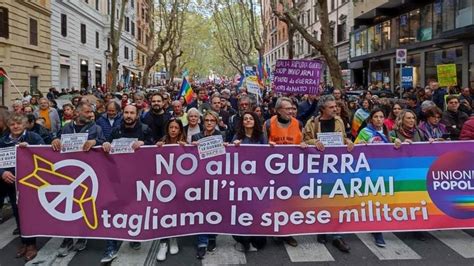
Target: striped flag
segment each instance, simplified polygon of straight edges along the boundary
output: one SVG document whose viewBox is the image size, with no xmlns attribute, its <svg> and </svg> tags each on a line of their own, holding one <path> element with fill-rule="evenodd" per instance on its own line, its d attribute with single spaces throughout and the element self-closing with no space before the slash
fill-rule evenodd
<svg viewBox="0 0 474 266">
<path fill-rule="evenodd" d="M 192 102 L 193 95 L 193 91 L 191 86 L 185 77 L 183 77 L 183 79 L 180 92 L 180 96 L 184 96 L 186 103 L 188 103 L 188 104 Z"/>
</svg>

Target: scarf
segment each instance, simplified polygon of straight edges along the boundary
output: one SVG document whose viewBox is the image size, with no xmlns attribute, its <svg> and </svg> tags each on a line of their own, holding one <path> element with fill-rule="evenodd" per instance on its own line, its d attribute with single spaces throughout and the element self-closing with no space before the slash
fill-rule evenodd
<svg viewBox="0 0 474 266">
<path fill-rule="evenodd" d="M 399 131 L 402 136 L 407 139 L 413 140 L 415 136 L 416 130 L 416 128 L 415 127 L 410 129 L 404 126 L 402 126 Z"/>
</svg>

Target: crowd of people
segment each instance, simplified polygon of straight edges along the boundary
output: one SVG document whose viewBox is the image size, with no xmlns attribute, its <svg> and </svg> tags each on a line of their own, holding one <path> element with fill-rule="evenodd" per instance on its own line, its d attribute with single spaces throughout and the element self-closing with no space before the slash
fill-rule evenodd
<svg viewBox="0 0 474 266">
<path fill-rule="evenodd" d="M 395 149 L 414 142 L 428 142 L 464 140 L 474 140 L 474 117 L 470 117 L 473 105 L 470 88 L 461 89 L 459 95 L 440 87 L 437 82 L 431 81 L 426 88 L 415 88 L 404 93 L 402 99 L 378 97 L 375 90 L 367 90 L 360 95 L 350 95 L 344 90 L 327 88 L 319 95 L 291 95 L 283 96 L 269 90 L 260 95 L 250 95 L 245 88 L 237 88 L 223 84 L 207 84 L 193 85 L 194 94 L 193 102 L 187 103 L 178 94 L 178 85 L 171 85 L 152 92 L 136 89 L 122 91 L 116 94 L 104 93 L 99 90 L 74 92 L 70 102 L 58 106 L 58 97 L 69 92 L 59 93 L 52 87 L 46 97 L 25 95 L 23 99 L 15 101 L 10 108 L 5 107 L 0 110 L 0 148 L 16 145 L 23 147 L 29 144 L 50 144 L 54 151 L 61 150 L 61 134 L 78 133 L 87 133 L 89 138 L 82 149 L 86 152 L 95 146 L 101 146 L 104 152 L 110 152 L 112 140 L 120 138 L 137 138 L 132 149 L 137 149 L 144 145 L 155 145 L 159 148 L 166 144 L 197 145 L 198 140 L 208 136 L 222 135 L 226 143 L 238 146 L 242 144 L 299 145 L 303 148 L 311 146 L 324 153 L 325 146 L 318 138 L 318 133 L 340 132 L 350 153 L 356 144 L 393 143 Z M 0 169 L 0 203 L 9 198 L 18 227 L 13 233 L 21 234 L 15 190 L 15 168 Z M 263 249 L 268 238 L 235 236 L 236 248 L 242 252 Z M 217 235 L 197 235 L 197 250 L 196 257 L 200 259 L 217 248 Z M 36 238 L 22 238 L 16 257 L 30 261 L 37 255 Z M 157 259 L 164 262 L 168 253 L 176 255 L 179 251 L 179 238 L 161 239 Z M 65 258 L 72 249 L 79 251 L 86 249 L 87 239 L 63 239 L 57 255 Z M 106 250 L 101 262 L 109 262 L 116 258 L 121 242 L 107 239 Z M 350 252 L 350 247 L 341 234 L 334 234 L 329 237 L 333 245 L 343 252 Z M 382 248 L 386 245 L 382 233 L 373 233 L 375 244 Z M 298 246 L 297 240 L 290 236 L 274 239 L 292 246 Z M 317 241 L 324 244 L 329 240 L 328 236 L 319 233 Z M 140 242 L 130 242 L 130 248 L 140 249 Z M 423 233 L 415 232 L 416 237 L 423 240 Z"/>
</svg>

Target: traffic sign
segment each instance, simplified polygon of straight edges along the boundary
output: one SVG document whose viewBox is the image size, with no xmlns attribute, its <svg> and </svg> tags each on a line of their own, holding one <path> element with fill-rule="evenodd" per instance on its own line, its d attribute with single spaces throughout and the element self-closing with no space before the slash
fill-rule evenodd
<svg viewBox="0 0 474 266">
<path fill-rule="evenodd" d="M 406 64 L 407 62 L 407 49 L 397 49 L 396 52 L 396 64 Z"/>
</svg>

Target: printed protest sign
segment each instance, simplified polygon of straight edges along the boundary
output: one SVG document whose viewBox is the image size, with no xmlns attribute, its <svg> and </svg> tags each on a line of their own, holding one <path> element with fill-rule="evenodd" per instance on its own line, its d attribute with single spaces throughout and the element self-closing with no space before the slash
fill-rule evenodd
<svg viewBox="0 0 474 266">
<path fill-rule="evenodd" d="M 10 147 L 2 148 L 0 150 L 0 169 L 16 167 L 16 147 L 14 146 Z"/>
<path fill-rule="evenodd" d="M 83 147 L 88 138 L 88 133 L 76 133 L 72 134 L 62 134 L 61 137 L 61 153 L 65 153 L 78 152 L 83 151 Z"/>
<path fill-rule="evenodd" d="M 325 133 L 318 133 L 317 136 L 318 140 L 322 142 L 325 145 L 323 146 L 328 146 L 343 145 L 344 143 L 343 137 L 341 132 L 329 132 Z"/>
<path fill-rule="evenodd" d="M 225 154 L 225 148 L 223 144 L 223 138 L 220 134 L 215 136 L 210 136 L 199 140 L 198 143 L 198 147 L 199 155 L 200 159 L 205 159 L 214 157 Z"/>
<path fill-rule="evenodd" d="M 110 154 L 119 154 L 130 153 L 134 153 L 134 151 L 132 148 L 133 143 L 139 139 L 135 138 L 121 138 L 119 139 L 114 139 L 111 144 L 111 149 Z"/>
</svg>

